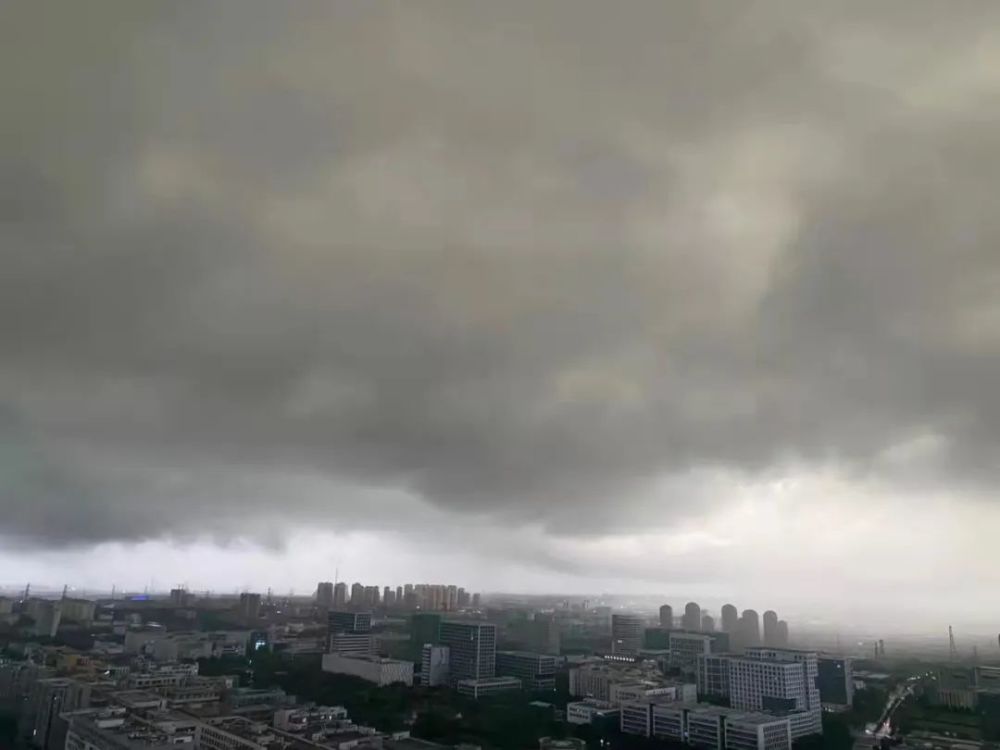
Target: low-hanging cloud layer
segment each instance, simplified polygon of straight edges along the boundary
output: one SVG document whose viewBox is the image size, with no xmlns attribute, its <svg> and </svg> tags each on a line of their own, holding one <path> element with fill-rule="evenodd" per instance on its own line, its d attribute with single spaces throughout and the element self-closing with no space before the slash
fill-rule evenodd
<svg viewBox="0 0 1000 750">
<path fill-rule="evenodd" d="M 727 506 L 742 483 L 830 472 L 898 497 L 948 493 L 975 504 L 1000 471 L 1000 212 L 995 204 L 1000 175 L 1000 6 L 985 1 L 954 10 L 926 2 L 841 3 L 805 10 L 800 3 L 560 2 L 4 3 L 0 22 L 0 536 L 37 548 L 213 534 L 273 541 L 302 526 L 389 531 L 473 518 L 502 527 L 530 525 L 555 538 L 685 527 Z"/>
</svg>

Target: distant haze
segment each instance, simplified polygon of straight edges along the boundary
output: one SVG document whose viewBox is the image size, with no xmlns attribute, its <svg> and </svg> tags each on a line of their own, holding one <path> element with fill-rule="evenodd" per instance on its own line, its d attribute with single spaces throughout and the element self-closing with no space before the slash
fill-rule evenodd
<svg viewBox="0 0 1000 750">
<path fill-rule="evenodd" d="M 936 628 L 949 621 L 1000 622 L 997 480 L 1000 475 L 1000 97 L 1000 5 L 994 2 L 829 3 L 549 2 L 62 2 L 6 1 L 0 16 L 0 584 L 252 586 L 309 589 L 320 579 L 453 581 L 478 590 L 665 592 L 677 606 L 694 597 L 854 621 L 867 616 Z"/>
</svg>

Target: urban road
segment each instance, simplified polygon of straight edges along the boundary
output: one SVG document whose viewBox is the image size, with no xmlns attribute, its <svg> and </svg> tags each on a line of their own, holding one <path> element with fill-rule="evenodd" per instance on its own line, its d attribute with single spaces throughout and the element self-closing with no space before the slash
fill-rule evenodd
<svg viewBox="0 0 1000 750">
<path fill-rule="evenodd" d="M 890 694 L 887 700 L 885 708 L 878 722 L 866 728 L 866 733 L 876 740 L 880 740 L 892 734 L 892 719 L 895 712 L 905 700 L 913 694 L 914 686 L 918 678 L 912 677 L 905 682 L 896 687 Z"/>
</svg>

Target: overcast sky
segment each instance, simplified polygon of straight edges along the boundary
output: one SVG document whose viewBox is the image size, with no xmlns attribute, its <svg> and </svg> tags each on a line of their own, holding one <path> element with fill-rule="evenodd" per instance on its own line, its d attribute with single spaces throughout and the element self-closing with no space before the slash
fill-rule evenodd
<svg viewBox="0 0 1000 750">
<path fill-rule="evenodd" d="M 984 620 L 999 614 L 1000 324 L 1000 6 L 995 2 L 838 2 L 494 2 L 7 2 L 0 16 L 0 583 L 307 589 L 332 576 L 383 584 L 432 579 L 488 590 L 646 591 L 821 613 L 870 608 L 943 623 L 942 607 Z"/>
</svg>

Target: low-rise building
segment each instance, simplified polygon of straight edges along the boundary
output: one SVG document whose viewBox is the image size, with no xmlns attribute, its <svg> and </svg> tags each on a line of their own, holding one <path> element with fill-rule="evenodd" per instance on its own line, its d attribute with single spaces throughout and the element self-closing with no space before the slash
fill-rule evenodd
<svg viewBox="0 0 1000 750">
<path fill-rule="evenodd" d="M 644 681 L 636 683 L 616 683 L 611 686 L 609 700 L 614 706 L 624 702 L 654 699 L 665 701 L 684 702 L 695 702 L 697 698 L 697 689 L 693 683 L 660 683 Z"/>
<path fill-rule="evenodd" d="M 553 690 L 555 686 L 556 658 L 550 655 L 540 653 L 523 651 L 498 651 L 496 657 L 496 673 L 500 676 L 510 676 L 519 678 L 527 690 Z"/>
<path fill-rule="evenodd" d="M 544 737 L 539 739 L 539 750 L 586 750 L 586 742 L 580 738 L 556 738 Z"/>
<path fill-rule="evenodd" d="M 788 717 L 757 713 L 750 713 L 722 707 L 660 700 L 627 702 L 622 705 L 620 729 L 624 733 L 691 745 L 706 750 L 790 750 L 792 731 Z"/>
<path fill-rule="evenodd" d="M 381 686 L 397 683 L 408 685 L 413 685 L 413 662 L 370 656 L 348 656 L 335 653 L 324 654 L 322 661 L 323 670 L 331 673 L 352 675 Z"/>
<path fill-rule="evenodd" d="M 176 750 L 179 746 L 211 748 L 208 744 L 203 745 L 198 741 L 197 722 L 179 717 L 159 718 L 144 718 L 121 707 L 89 711 L 80 711 L 68 715 L 68 725 L 65 743 L 65 750 Z M 224 748 L 220 746 L 211 750 L 238 750 L 239 745 L 231 745 Z M 257 748 L 246 748 L 246 750 L 260 750 Z"/>
<path fill-rule="evenodd" d="M 499 693 L 522 689 L 523 686 L 521 680 L 513 677 L 490 677 L 492 678 L 470 679 L 457 681 L 456 688 L 459 693 L 476 699 Z"/>
<path fill-rule="evenodd" d="M 583 725 L 618 719 L 620 715 L 620 708 L 608 702 L 594 699 L 583 699 L 585 700 L 566 703 L 566 721 L 572 724 Z"/>
</svg>

